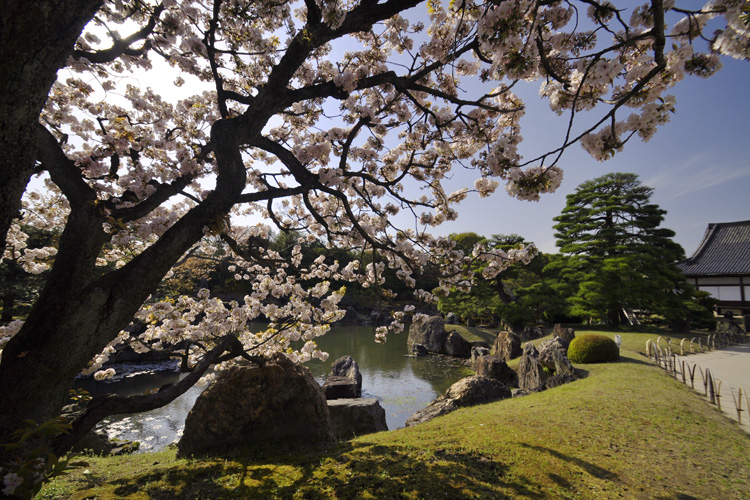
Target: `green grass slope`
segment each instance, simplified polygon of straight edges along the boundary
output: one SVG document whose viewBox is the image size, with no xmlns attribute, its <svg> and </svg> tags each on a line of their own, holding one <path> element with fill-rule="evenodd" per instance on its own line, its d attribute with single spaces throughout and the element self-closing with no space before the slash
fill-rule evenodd
<svg viewBox="0 0 750 500">
<path fill-rule="evenodd" d="M 654 499 L 746 499 L 750 491 L 750 436 L 692 391 L 638 354 L 654 334 L 624 333 L 622 357 L 618 362 L 580 366 L 589 371 L 589 377 L 561 387 L 521 398 L 463 409 L 416 427 L 369 435 L 347 442 L 290 452 L 288 447 L 236 450 L 223 456 L 177 461 L 173 451 L 90 460 L 89 471 L 76 471 L 49 484 L 39 497 L 46 499 L 355 499 L 444 499 L 563 498 L 596 499 L 631 498 Z"/>
<path fill-rule="evenodd" d="M 451 331 L 455 331 L 460 334 L 463 338 L 469 342 L 486 342 L 491 348 L 494 343 L 499 331 L 498 329 L 492 329 L 477 327 L 470 327 L 463 325 L 451 325 L 445 324 L 445 330 L 449 332 Z"/>
</svg>

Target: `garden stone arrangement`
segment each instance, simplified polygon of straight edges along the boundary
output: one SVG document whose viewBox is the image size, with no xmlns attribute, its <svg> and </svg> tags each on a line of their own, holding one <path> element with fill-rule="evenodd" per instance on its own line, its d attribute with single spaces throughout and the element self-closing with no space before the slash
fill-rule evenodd
<svg viewBox="0 0 750 500">
<path fill-rule="evenodd" d="M 326 384 L 336 394 L 344 394 L 344 397 L 328 397 L 307 368 L 294 363 L 282 354 L 277 354 L 262 364 L 245 364 L 219 372 L 215 380 L 198 398 L 186 421 L 184 432 L 177 446 L 180 457 L 263 442 L 298 439 L 302 441 L 331 441 L 335 439 L 348 439 L 357 435 L 387 430 L 384 411 L 376 398 L 358 398 L 362 378 L 356 362 L 349 355 L 335 361 Z M 346 383 L 352 390 L 340 390 Z"/>
<path fill-rule="evenodd" d="M 454 384 L 442 395 L 425 408 L 414 413 L 407 419 L 406 426 L 413 426 L 462 407 L 492 402 L 514 396 L 520 396 L 559 386 L 576 380 L 582 376 L 583 372 L 574 368 L 568 358 L 568 346 L 575 337 L 573 329 L 555 325 L 553 332 L 554 337 L 541 343 L 538 350 L 531 342 L 521 348 L 522 338 L 540 338 L 544 333 L 537 327 L 524 329 L 521 336 L 508 330 L 499 332 L 495 340 L 492 351 L 482 346 L 477 345 L 469 348 L 470 363 L 476 370 L 476 375 L 464 378 Z M 413 352 L 424 351 L 441 354 L 450 354 L 451 350 L 445 348 L 452 335 L 459 335 L 454 330 L 447 334 L 444 329 L 445 322 L 439 317 L 431 317 L 420 324 L 413 324 L 409 331 L 409 343 Z M 517 372 L 510 368 L 506 362 L 522 355 Z"/>
<path fill-rule="evenodd" d="M 197 399 L 186 420 L 184 432 L 177 446 L 180 456 L 189 456 L 217 449 L 227 449 L 263 441 L 297 438 L 304 440 L 333 440 L 328 409 L 324 392 L 307 368 L 294 363 L 282 354 L 276 354 L 262 365 L 242 365 L 219 372 L 215 380 Z"/>
</svg>

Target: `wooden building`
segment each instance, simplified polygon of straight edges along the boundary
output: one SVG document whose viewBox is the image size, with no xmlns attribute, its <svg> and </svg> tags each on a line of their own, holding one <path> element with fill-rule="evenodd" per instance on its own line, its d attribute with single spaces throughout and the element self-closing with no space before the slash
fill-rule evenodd
<svg viewBox="0 0 750 500">
<path fill-rule="evenodd" d="M 708 292 L 719 301 L 717 314 L 721 315 L 727 312 L 731 312 L 738 316 L 750 314 L 750 220 L 737 222 L 709 224 L 702 241 L 693 255 L 686 260 L 677 264 L 690 283 L 699 289 Z"/>
</svg>

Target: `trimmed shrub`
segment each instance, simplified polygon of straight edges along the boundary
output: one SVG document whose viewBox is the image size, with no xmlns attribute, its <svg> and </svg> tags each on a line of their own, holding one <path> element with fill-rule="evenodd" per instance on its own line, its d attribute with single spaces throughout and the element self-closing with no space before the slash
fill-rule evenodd
<svg viewBox="0 0 750 500">
<path fill-rule="evenodd" d="M 619 359 L 619 349 L 614 340 L 604 335 L 592 334 L 581 335 L 572 340 L 568 348 L 568 358 L 573 363 L 598 363 L 602 362 L 615 361 Z"/>
</svg>

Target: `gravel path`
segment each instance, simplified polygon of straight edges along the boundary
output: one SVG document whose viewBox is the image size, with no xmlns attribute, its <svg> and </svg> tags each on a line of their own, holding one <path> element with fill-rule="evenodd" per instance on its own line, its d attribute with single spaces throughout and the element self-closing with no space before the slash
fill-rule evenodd
<svg viewBox="0 0 750 500">
<path fill-rule="evenodd" d="M 750 401 L 750 394 L 744 391 L 750 391 L 750 344 L 740 344 L 704 353 L 686 356 L 681 359 L 691 366 L 696 364 L 703 370 L 709 369 L 716 384 L 718 385 L 718 380 L 722 381 L 720 393 L 722 410 L 736 422 L 738 418 L 735 403 L 732 394 L 737 398 L 740 387 L 747 396 L 747 400 L 743 395 L 742 410 L 742 420 L 741 425 L 744 430 L 750 433 L 750 412 L 747 405 Z M 703 393 L 703 383 L 699 370 L 696 369 L 695 378 L 696 389 L 700 388 L 699 392 Z"/>
</svg>

